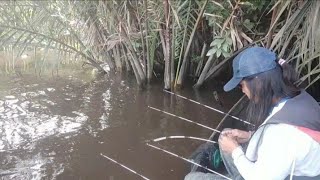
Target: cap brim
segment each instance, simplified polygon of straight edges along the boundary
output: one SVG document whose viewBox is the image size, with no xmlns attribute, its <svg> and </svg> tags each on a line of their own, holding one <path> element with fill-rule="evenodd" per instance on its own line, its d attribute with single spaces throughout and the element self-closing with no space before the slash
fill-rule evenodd
<svg viewBox="0 0 320 180">
<path fill-rule="evenodd" d="M 241 82 L 243 78 L 240 78 L 232 77 L 231 81 L 230 79 L 229 81 L 224 87 L 224 91 L 228 92 L 229 91 L 233 89 Z"/>
</svg>

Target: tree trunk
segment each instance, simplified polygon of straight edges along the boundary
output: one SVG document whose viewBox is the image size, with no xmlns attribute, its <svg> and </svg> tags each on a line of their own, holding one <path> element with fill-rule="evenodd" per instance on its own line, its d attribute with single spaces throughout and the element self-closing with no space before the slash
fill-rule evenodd
<svg viewBox="0 0 320 180">
<path fill-rule="evenodd" d="M 147 5 L 148 7 L 147 2 L 149 1 L 145 0 L 144 0 L 145 12 L 146 13 L 145 15 L 146 19 L 145 17 L 145 23 L 146 37 L 145 35 L 146 39 L 146 52 L 147 56 L 146 59 L 147 57 L 146 61 L 147 59 L 146 68 L 147 78 L 148 82 L 150 82 L 152 78 L 152 74 L 153 68 L 152 63 L 154 62 L 151 62 L 150 57 L 149 47 L 148 34 L 149 25 L 148 24 L 148 16 Z"/>
<path fill-rule="evenodd" d="M 115 66 L 115 65 L 111 58 L 109 57 L 111 56 L 107 56 L 105 59 L 105 61 L 108 65 L 110 69 L 110 70 L 114 70 Z"/>
<path fill-rule="evenodd" d="M 140 32 L 140 37 L 142 45 L 142 61 L 144 74 L 148 73 L 147 72 L 146 56 L 145 41 L 144 42 L 143 28 L 140 18 L 140 16 L 139 18 L 136 12 L 136 21 L 137 19 L 139 29 L 141 33 Z"/>
<path fill-rule="evenodd" d="M 175 44 L 174 39 L 176 38 L 176 34 L 175 31 L 176 33 L 174 26 L 175 28 L 175 18 L 172 18 L 172 36 L 171 41 L 172 39 L 171 44 L 171 56 L 170 73 L 171 73 L 170 77 L 170 81 L 171 87 L 174 87 L 175 73 L 175 66 L 174 68 L 175 64 L 174 65 L 175 61 Z"/>
<path fill-rule="evenodd" d="M 124 40 L 125 43 L 126 41 L 127 46 L 126 46 L 128 51 L 130 51 L 131 55 L 132 58 L 129 58 L 131 66 L 133 70 L 138 84 L 141 86 L 145 85 L 146 77 L 143 71 L 142 66 L 136 53 L 134 49 L 130 39 L 126 31 L 127 31 L 127 29 L 124 24 L 126 23 L 124 22 L 123 22 L 118 14 L 118 12 L 116 12 L 114 8 L 110 7 L 108 7 L 109 11 L 116 17 L 116 20 L 118 20 L 119 29 L 118 29 L 120 34 L 123 36 L 121 36 Z"/>
<path fill-rule="evenodd" d="M 115 45 L 115 47 L 113 49 L 113 54 L 117 70 L 120 71 L 122 71 L 122 65 L 120 57 L 119 45 Z"/>
<path fill-rule="evenodd" d="M 130 72 L 131 70 L 130 63 L 128 59 L 127 53 L 124 48 L 125 48 L 123 44 L 121 44 L 122 46 L 121 51 L 122 49 L 122 53 L 124 57 L 124 60 L 126 67 L 127 72 Z"/>
<path fill-rule="evenodd" d="M 163 31 L 163 41 L 162 41 L 164 49 L 164 59 L 165 63 L 164 80 L 164 88 L 169 90 L 170 88 L 171 90 L 171 82 L 170 78 L 171 74 L 170 72 L 171 68 L 170 49 L 171 48 L 170 43 L 170 34 L 169 30 L 170 26 L 169 5 L 169 4 L 168 0 L 163 0 L 164 9 L 165 15 L 165 21 L 166 25 L 162 27 L 164 27 L 164 28 L 162 32 L 159 33 L 162 33 Z"/>
<path fill-rule="evenodd" d="M 134 72 L 136 79 L 138 85 L 141 86 L 142 86 L 144 82 L 141 80 L 139 73 L 136 66 L 135 67 L 135 62 L 134 62 L 135 60 L 132 54 L 133 53 L 129 53 L 131 54 L 131 57 L 128 57 L 128 59 Z"/>
<path fill-rule="evenodd" d="M 131 43 L 132 42 L 128 42 L 129 40 L 127 39 L 127 44 L 130 52 L 132 56 L 132 58 L 133 64 L 131 64 L 134 71 L 135 69 L 137 73 L 136 75 L 138 75 L 140 80 L 141 80 L 141 85 L 145 83 L 145 75 L 144 73 L 141 65 L 137 55 Z"/>
<path fill-rule="evenodd" d="M 274 30 L 274 26 L 271 26 L 275 23 L 274 22 L 277 15 L 278 6 L 276 6 L 273 10 L 272 16 L 271 20 L 270 27 L 267 40 L 267 46 L 265 47 L 270 48 L 272 42 L 272 38 Z"/>
<path fill-rule="evenodd" d="M 202 68 L 203 66 L 203 64 L 205 60 L 206 50 L 207 45 L 208 44 L 204 43 L 201 54 L 201 59 L 199 63 L 198 64 L 195 74 L 196 77 L 200 77 Z"/>
<path fill-rule="evenodd" d="M 194 88 L 198 89 L 203 83 L 205 80 L 205 78 L 213 63 L 214 55 L 213 53 L 208 59 L 206 63 L 204 68 L 203 69 L 201 74 L 197 82 L 194 86 Z"/>
<path fill-rule="evenodd" d="M 139 76 L 137 77 L 136 75 L 137 80 L 137 82 L 139 78 L 141 83 L 140 85 L 143 85 L 145 82 L 146 78 L 142 68 L 141 64 L 137 55 L 130 40 L 125 31 L 125 28 L 122 24 L 121 28 L 122 28 L 121 34 L 122 34 L 125 41 L 127 43 L 127 47 L 131 54 L 132 55 L 132 59 L 133 63 L 131 64 L 133 69 L 136 73 L 135 74 Z"/>
<path fill-rule="evenodd" d="M 107 62 L 108 65 L 111 70 L 113 68 L 114 70 L 114 66 L 111 66 L 111 68 L 108 62 L 113 62 L 113 58 L 110 54 L 109 52 L 105 52 L 104 55 L 105 56 L 103 60 L 106 62 Z"/>
</svg>

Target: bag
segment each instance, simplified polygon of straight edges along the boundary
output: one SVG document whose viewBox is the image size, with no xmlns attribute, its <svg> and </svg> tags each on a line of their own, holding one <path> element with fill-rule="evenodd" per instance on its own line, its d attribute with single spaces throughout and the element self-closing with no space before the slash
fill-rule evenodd
<svg viewBox="0 0 320 180">
<path fill-rule="evenodd" d="M 213 170 L 217 170 L 223 164 L 222 161 L 218 144 L 208 143 L 206 143 L 201 145 L 194 151 L 189 159 L 196 163 L 201 165 L 209 169 Z M 201 167 L 194 164 L 191 164 L 191 172 L 201 172 L 208 173 L 209 171 Z"/>
</svg>

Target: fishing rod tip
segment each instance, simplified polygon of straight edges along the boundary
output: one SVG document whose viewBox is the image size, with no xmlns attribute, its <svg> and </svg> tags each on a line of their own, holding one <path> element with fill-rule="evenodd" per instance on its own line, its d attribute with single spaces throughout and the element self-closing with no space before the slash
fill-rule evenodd
<svg viewBox="0 0 320 180">
<path fill-rule="evenodd" d="M 145 140 L 144 143 L 147 144 L 154 141 L 150 140 Z"/>
</svg>

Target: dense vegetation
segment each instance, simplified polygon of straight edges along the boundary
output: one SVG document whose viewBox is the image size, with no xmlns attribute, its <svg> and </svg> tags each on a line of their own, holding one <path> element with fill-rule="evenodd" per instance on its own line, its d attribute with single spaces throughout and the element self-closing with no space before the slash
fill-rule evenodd
<svg viewBox="0 0 320 180">
<path fill-rule="evenodd" d="M 16 58 L 12 58 L 13 69 L 23 52 L 33 50 L 36 54 L 37 48 L 42 47 L 45 55 L 54 49 L 59 49 L 59 54 L 72 53 L 74 58 L 81 57 L 89 64 L 103 72 L 106 64 L 110 69 L 110 73 L 120 72 L 126 70 L 133 73 L 139 85 L 143 86 L 154 78 L 155 71 L 163 73 L 164 89 L 172 89 L 182 86 L 186 77 L 192 77 L 196 82 L 194 87 L 200 87 L 204 82 L 213 77 L 238 53 L 245 48 L 256 44 L 270 48 L 278 53 L 280 57 L 286 59 L 295 66 L 301 77 L 301 82 L 306 82 L 310 86 L 315 84 L 320 78 L 320 65 L 319 61 L 320 51 L 320 1 L 316 0 L 121 0 L 94 1 L 90 0 L 78 1 L 71 0 L 69 1 L 1 1 L 0 12 L 0 42 L 2 50 L 17 49 Z"/>
</svg>

